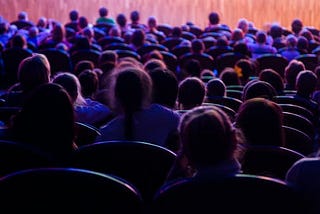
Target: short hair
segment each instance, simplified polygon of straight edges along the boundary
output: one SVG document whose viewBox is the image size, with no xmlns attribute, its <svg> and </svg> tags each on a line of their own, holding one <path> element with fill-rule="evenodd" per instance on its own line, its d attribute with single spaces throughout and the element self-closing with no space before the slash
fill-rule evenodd
<svg viewBox="0 0 320 214">
<path fill-rule="evenodd" d="M 210 79 L 206 86 L 206 95 L 210 97 L 217 96 L 226 96 L 226 86 L 222 80 L 218 78 Z"/>
<path fill-rule="evenodd" d="M 209 15 L 208 19 L 209 19 L 210 24 L 214 25 L 219 24 L 220 20 L 219 14 L 215 12 L 211 12 Z"/>
<path fill-rule="evenodd" d="M 140 17 L 140 15 L 138 11 L 136 10 L 135 10 L 130 13 L 130 17 L 131 21 L 133 21 L 134 22 L 139 21 Z"/>
<path fill-rule="evenodd" d="M 77 10 L 71 10 L 69 14 L 69 16 L 70 20 L 74 21 L 78 20 L 79 16 L 79 14 Z"/>
<path fill-rule="evenodd" d="M 108 15 L 108 9 L 105 7 L 100 7 L 99 9 L 99 13 L 100 17 L 104 17 Z"/>
<path fill-rule="evenodd" d="M 204 84 L 199 78 L 195 77 L 188 77 L 186 78 L 180 82 L 178 90 L 178 103 L 188 108 L 198 106 L 202 104 L 204 100 L 205 96 L 205 86 Z"/>
</svg>

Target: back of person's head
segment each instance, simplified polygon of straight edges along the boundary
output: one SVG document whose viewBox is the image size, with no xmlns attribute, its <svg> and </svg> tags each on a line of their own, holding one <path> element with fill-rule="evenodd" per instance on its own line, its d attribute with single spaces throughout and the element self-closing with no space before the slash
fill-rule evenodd
<svg viewBox="0 0 320 214">
<path fill-rule="evenodd" d="M 137 67 L 129 66 L 118 69 L 114 72 L 110 86 L 111 88 L 110 99 L 112 103 L 112 107 L 118 112 L 133 112 L 141 110 L 148 107 L 151 103 L 152 89 L 152 81 L 150 77 L 147 72 Z"/>
<path fill-rule="evenodd" d="M 243 133 L 248 145 L 265 145 L 284 146 L 284 135 L 282 126 L 283 124 L 283 119 L 282 110 L 280 106 L 274 102 L 264 98 L 253 98 L 243 102 L 239 109 L 235 119 L 236 126 L 241 129 Z"/>
<path fill-rule="evenodd" d="M 82 91 L 81 91 L 83 96 L 93 98 L 98 89 L 99 81 L 98 75 L 95 71 L 87 69 L 80 73 L 78 78 L 81 85 Z"/>
<path fill-rule="evenodd" d="M 281 38 L 282 36 L 283 31 L 281 26 L 278 24 L 272 24 L 270 28 L 269 35 L 270 33 L 270 35 L 273 39 L 277 38 Z"/>
<path fill-rule="evenodd" d="M 224 69 L 223 70 L 219 75 L 219 78 L 223 81 L 226 86 L 231 85 L 241 85 L 240 79 L 234 68 L 228 67 Z"/>
<path fill-rule="evenodd" d="M 248 20 L 244 18 L 240 18 L 238 21 L 237 28 L 243 29 L 242 30 L 244 33 L 245 34 L 248 32 L 249 28 L 249 24 Z"/>
<path fill-rule="evenodd" d="M 143 45 L 145 41 L 145 38 L 146 36 L 144 31 L 140 29 L 136 29 L 133 33 L 131 37 L 131 43 L 138 47 Z"/>
<path fill-rule="evenodd" d="M 157 20 L 155 16 L 151 16 L 149 17 L 147 22 L 149 27 L 152 28 L 156 27 L 157 25 Z"/>
<path fill-rule="evenodd" d="M 27 12 L 23 11 L 21 11 L 20 13 L 19 11 L 17 18 L 19 19 L 17 20 L 23 21 L 27 21 L 28 20 L 28 16 Z"/>
<path fill-rule="evenodd" d="M 288 88 L 289 86 L 291 89 L 295 89 L 296 78 L 299 72 L 303 70 L 305 70 L 305 64 L 304 66 L 303 62 L 293 59 L 294 60 L 291 60 L 287 66 L 286 66 L 284 75 L 285 79 L 285 82 Z"/>
<path fill-rule="evenodd" d="M 233 46 L 233 50 L 235 53 L 239 53 L 245 56 L 251 57 L 252 55 L 251 51 L 250 51 L 248 46 L 246 42 L 242 41 L 237 41 Z"/>
<path fill-rule="evenodd" d="M 86 60 L 82 60 L 77 63 L 76 64 L 74 68 L 74 73 L 77 77 L 83 70 L 90 69 L 88 70 L 93 70 L 94 68 L 94 63 L 92 61 Z"/>
<path fill-rule="evenodd" d="M 291 34 L 289 34 L 286 38 L 286 46 L 288 47 L 295 48 L 297 44 L 297 37 Z"/>
<path fill-rule="evenodd" d="M 114 112 L 123 113 L 124 115 L 124 133 L 125 139 L 130 140 L 134 140 L 134 132 L 133 117 L 134 113 L 150 107 L 152 99 L 152 81 L 148 73 L 141 69 L 137 67 L 125 67 L 115 72 L 110 85 L 110 106 Z"/>
<path fill-rule="evenodd" d="M 219 24 L 220 20 L 219 14 L 216 12 L 211 12 L 208 17 L 209 22 L 211 25 L 215 25 Z"/>
<path fill-rule="evenodd" d="M 303 50 L 307 53 L 309 47 L 309 43 L 307 39 L 303 36 L 299 36 L 297 40 L 297 45 L 296 45 L 298 50 Z"/>
<path fill-rule="evenodd" d="M 196 59 L 191 59 L 187 61 L 185 66 L 184 67 L 185 71 L 187 76 L 196 77 L 200 78 L 200 75 L 202 70 L 200 62 Z"/>
<path fill-rule="evenodd" d="M 185 113 L 180 120 L 179 128 L 179 132 L 182 146 L 181 150 L 181 154 L 185 155 L 191 165 L 192 165 L 196 168 L 214 166 L 223 162 L 232 160 L 235 156 L 235 152 L 237 148 L 238 142 L 235 131 L 229 118 L 222 110 L 214 106 L 200 106 L 202 107 L 197 107 Z"/>
<path fill-rule="evenodd" d="M 174 109 L 176 105 L 176 103 L 178 92 L 178 81 L 174 73 L 171 71 L 165 68 L 159 67 L 149 71 L 149 74 L 152 80 L 153 84 L 153 103 L 161 104 L 161 105 Z"/>
<path fill-rule="evenodd" d="M 299 34 L 300 36 L 304 36 L 308 41 L 314 40 L 314 37 L 312 33 L 307 29 L 302 29 Z"/>
<path fill-rule="evenodd" d="M 195 77 L 187 77 L 182 81 L 180 82 L 178 90 L 178 105 L 179 103 L 181 109 L 190 109 L 194 107 L 199 106 L 203 103 L 205 96 L 205 85 L 199 78 Z"/>
<path fill-rule="evenodd" d="M 296 33 L 294 34 L 299 34 L 299 33 L 303 28 L 303 24 L 301 20 L 299 19 L 294 19 L 291 23 L 291 28 L 292 32 Z"/>
<path fill-rule="evenodd" d="M 123 14 L 121 13 L 117 15 L 116 20 L 117 24 L 122 27 L 126 26 L 127 20 L 126 16 Z"/>
<path fill-rule="evenodd" d="M 99 57 L 98 64 L 101 65 L 107 62 L 111 62 L 115 64 L 116 64 L 117 60 L 118 60 L 118 56 L 116 52 L 111 50 L 106 50 L 102 52 Z"/>
<path fill-rule="evenodd" d="M 79 17 L 79 12 L 76 10 L 71 10 L 69 13 L 69 19 L 72 21 L 77 21 Z"/>
<path fill-rule="evenodd" d="M 74 111 L 69 97 L 66 91 L 59 85 L 51 83 L 47 83 L 41 85 L 34 90 L 26 100 L 21 110 L 14 119 L 12 127 L 14 135 L 18 138 L 19 141 L 26 142 L 39 148 L 49 155 L 52 159 L 65 159 L 70 155 L 73 150 L 74 143 L 73 142 L 75 133 L 74 130 Z"/>
<path fill-rule="evenodd" d="M 296 78 L 296 84 L 297 94 L 301 95 L 307 98 L 310 98 L 316 87 L 317 81 L 317 77 L 315 73 L 309 70 L 304 70 L 300 72 L 299 72 Z"/>
<path fill-rule="evenodd" d="M 244 38 L 244 35 L 242 29 L 238 28 L 237 28 L 232 32 L 231 36 L 231 40 L 236 41 L 240 40 Z"/>
<path fill-rule="evenodd" d="M 223 46 L 228 46 L 228 40 L 224 37 L 219 37 L 216 42 L 216 46 L 220 47 Z"/>
<path fill-rule="evenodd" d="M 99 16 L 102 17 L 106 17 L 108 14 L 108 9 L 105 7 L 100 7 L 99 10 Z"/>
<path fill-rule="evenodd" d="M 248 79 L 252 76 L 255 76 L 255 72 L 253 62 L 248 59 L 241 59 L 237 61 L 235 65 L 235 70 L 237 73 L 240 79 L 242 84 L 244 85 L 250 80 Z"/>
<path fill-rule="evenodd" d="M 83 29 L 88 26 L 89 23 L 87 17 L 83 16 L 80 16 L 78 21 L 80 22 L 78 24 L 81 29 Z"/>
<path fill-rule="evenodd" d="M 206 94 L 208 97 L 221 96 L 226 96 L 226 86 L 223 81 L 218 78 L 210 79 L 206 86 Z"/>
<path fill-rule="evenodd" d="M 202 40 L 200 39 L 196 39 L 192 40 L 191 44 L 191 48 L 192 52 L 197 53 L 202 53 L 204 51 L 205 47 L 205 46 Z"/>
<path fill-rule="evenodd" d="M 144 63 L 144 70 L 148 72 L 149 73 L 153 70 L 157 68 L 166 69 L 166 65 L 162 60 L 153 58 L 151 59 L 150 59 Z"/>
<path fill-rule="evenodd" d="M 14 48 L 26 48 L 27 44 L 27 42 L 25 36 L 24 36 L 21 34 L 18 33 L 16 34 L 11 38 L 10 43 L 11 47 Z"/>
<path fill-rule="evenodd" d="M 182 33 L 182 31 L 180 27 L 173 27 L 172 32 L 171 31 L 172 36 L 177 37 L 181 37 Z"/>
<path fill-rule="evenodd" d="M 138 11 L 136 10 L 132 11 L 130 14 L 130 18 L 133 23 L 138 22 L 140 19 L 140 15 Z"/>
<path fill-rule="evenodd" d="M 257 32 L 256 35 L 256 42 L 259 44 L 265 44 L 267 40 L 267 35 L 263 30 L 262 32 L 261 30 Z"/>
<path fill-rule="evenodd" d="M 25 92 L 31 91 L 33 89 L 42 84 L 47 83 L 50 81 L 50 74 L 51 76 L 50 66 L 49 62 L 46 56 L 42 54 L 35 54 L 32 56 L 24 59 L 20 64 L 18 70 L 18 81 L 19 81 L 22 88 Z"/>
<path fill-rule="evenodd" d="M 267 82 L 271 84 L 277 92 L 277 94 L 281 94 L 283 92 L 284 88 L 284 84 L 283 79 L 280 74 L 272 69 L 265 69 L 261 71 L 258 78 L 259 80 Z"/>
<path fill-rule="evenodd" d="M 85 102 L 81 92 L 81 85 L 79 81 L 78 77 L 71 73 L 67 72 L 63 72 L 55 75 L 52 81 L 54 83 L 61 85 L 68 93 L 70 97 L 73 104 L 77 105 L 81 105 Z"/>
<path fill-rule="evenodd" d="M 242 100 L 245 101 L 250 99 L 259 97 L 271 100 L 273 99 L 273 97 L 277 95 L 277 91 L 275 89 L 270 83 L 256 79 L 250 81 L 244 86 L 243 91 Z"/>
</svg>

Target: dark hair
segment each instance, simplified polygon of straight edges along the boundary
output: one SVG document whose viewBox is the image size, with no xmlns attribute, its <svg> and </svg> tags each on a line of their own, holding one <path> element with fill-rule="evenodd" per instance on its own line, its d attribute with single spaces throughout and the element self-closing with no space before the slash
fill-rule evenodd
<svg viewBox="0 0 320 214">
<path fill-rule="evenodd" d="M 134 139 L 133 122 L 133 113 L 148 107 L 151 103 L 152 89 L 152 81 L 150 77 L 144 70 L 134 67 L 126 67 L 121 70 L 117 70 L 117 72 L 115 72 L 111 82 L 111 91 L 110 96 L 111 106 L 115 112 L 120 112 L 124 113 L 125 117 L 125 137 L 128 141 Z"/>
<path fill-rule="evenodd" d="M 220 20 L 218 13 L 214 12 L 211 12 L 209 15 L 208 19 L 209 19 L 210 24 L 214 25 L 219 24 Z"/>
<path fill-rule="evenodd" d="M 108 9 L 106 7 L 102 7 L 99 9 L 99 13 L 100 17 L 104 17 L 108 15 Z"/>
<path fill-rule="evenodd" d="M 77 10 L 71 10 L 69 14 L 69 16 L 70 20 L 75 21 L 79 18 L 79 14 Z"/>
<path fill-rule="evenodd" d="M 246 140 L 249 145 L 267 145 L 284 146 L 285 143 L 284 138 L 283 128 L 282 127 L 283 123 L 283 119 L 282 110 L 280 106 L 274 102 L 267 99 L 261 98 L 254 98 L 243 102 L 238 111 L 238 113 L 235 119 L 236 126 L 241 129 L 244 135 Z"/>
<path fill-rule="evenodd" d="M 153 102 L 156 103 L 163 105 L 170 108 L 174 108 L 175 106 L 178 93 L 178 81 L 174 73 L 171 71 L 164 68 L 158 68 L 151 70 L 149 73 L 151 77 L 153 84 Z"/>
<path fill-rule="evenodd" d="M 70 155 L 74 148 L 74 143 L 73 141 L 75 137 L 74 124 L 74 110 L 68 94 L 61 86 L 53 83 L 47 83 L 41 85 L 35 89 L 25 101 L 21 111 L 14 118 L 12 127 L 14 135 L 19 141 L 34 145 L 45 152 L 53 158 L 64 159 Z"/>
</svg>

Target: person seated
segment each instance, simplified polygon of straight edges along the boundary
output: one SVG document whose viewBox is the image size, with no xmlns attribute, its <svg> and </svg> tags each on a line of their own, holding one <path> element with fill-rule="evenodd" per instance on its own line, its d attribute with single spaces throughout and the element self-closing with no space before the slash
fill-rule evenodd
<svg viewBox="0 0 320 214">
<path fill-rule="evenodd" d="M 106 106 L 99 102 L 88 98 L 84 98 L 81 91 L 82 91 L 81 85 L 78 78 L 73 74 L 65 72 L 63 73 L 59 73 L 53 78 L 52 82 L 63 86 L 70 96 L 74 107 L 75 116 L 75 120 L 78 122 L 89 124 L 94 126 L 99 127 L 103 125 L 108 121 L 109 117 L 112 113 L 110 109 Z"/>
<path fill-rule="evenodd" d="M 35 26 L 33 22 L 29 20 L 28 15 L 28 13 L 24 11 L 22 11 L 18 13 L 17 20 L 14 21 L 9 24 L 17 26 L 18 29 L 21 29 L 28 30 L 30 27 Z"/>
<path fill-rule="evenodd" d="M 29 95 L 25 101 L 20 111 L 13 117 L 7 132 L 7 139 L 12 140 L 32 146 L 47 156 L 48 160 L 52 161 L 55 166 L 68 166 L 72 153 L 77 149 L 77 145 L 75 143 L 75 123 L 73 107 L 68 94 L 61 86 L 53 83 L 45 83 L 35 88 Z"/>
<path fill-rule="evenodd" d="M 76 10 L 71 10 L 69 13 L 69 22 L 68 22 L 63 26 L 66 28 L 70 28 L 74 30 L 76 32 L 80 31 L 78 23 L 79 21 L 79 12 Z"/>
<path fill-rule="evenodd" d="M 229 118 L 224 111 L 214 106 L 200 106 L 194 108 L 183 115 L 179 124 L 178 130 L 181 146 L 176 161 L 173 165 L 167 177 L 167 182 L 169 183 L 174 180 L 182 178 L 211 178 L 218 179 L 232 176 L 241 172 L 241 165 L 238 160 L 243 152 L 240 145 L 244 143 L 241 133 L 234 128 Z"/>
<path fill-rule="evenodd" d="M 249 50 L 250 50 L 252 54 L 252 58 L 255 59 L 260 56 L 264 54 L 273 54 L 277 53 L 277 49 L 274 47 L 268 44 L 267 43 L 267 34 L 263 31 L 258 31 L 256 34 L 256 43 L 252 43 L 248 44 Z"/>
<path fill-rule="evenodd" d="M 285 37 L 284 39 L 283 34 L 283 30 L 281 26 L 279 24 L 275 23 L 273 24 L 272 24 L 269 31 L 269 35 L 271 36 L 273 41 L 272 46 L 276 48 L 278 50 L 282 48 L 286 47 Z"/>
<path fill-rule="evenodd" d="M 40 85 L 49 82 L 51 74 L 49 61 L 45 55 L 41 54 L 33 54 L 33 56 L 26 58 L 20 63 L 18 73 L 18 82 L 10 87 L 0 98 L 5 100 L 4 106 L 11 107 L 22 107 L 24 101 L 31 91 Z"/>
<path fill-rule="evenodd" d="M 319 213 L 320 209 L 318 201 L 320 200 L 320 196 L 319 191 L 320 187 L 319 182 L 314 182 L 319 180 L 320 176 L 319 171 L 320 167 L 319 150 L 315 156 L 307 157 L 301 159 L 295 162 L 292 166 L 287 172 L 285 181 L 295 186 L 307 203 L 309 209 L 308 213 Z"/>
<path fill-rule="evenodd" d="M 105 7 L 100 7 L 99 10 L 99 18 L 97 18 L 96 23 L 97 24 L 106 24 L 115 25 L 116 23 L 114 19 L 110 17 L 107 16 L 109 15 L 108 12 L 109 12 L 107 8 Z"/>
<path fill-rule="evenodd" d="M 284 75 L 285 89 L 286 90 L 296 90 L 296 78 L 299 72 L 305 70 L 305 65 L 300 61 L 293 59 L 295 60 L 290 61 L 288 65 L 286 66 Z"/>
<path fill-rule="evenodd" d="M 282 49 L 281 48 L 280 54 L 288 60 L 289 62 L 295 58 L 300 55 L 300 53 L 297 48 L 297 37 L 294 37 L 296 36 L 289 34 L 286 38 L 286 47 Z"/>
<path fill-rule="evenodd" d="M 148 27 L 144 24 L 140 23 L 140 15 L 139 11 L 135 10 L 130 13 L 130 17 L 131 23 L 128 24 L 129 27 L 133 29 L 139 29 L 145 32 L 147 28 Z"/>
<path fill-rule="evenodd" d="M 112 78 L 108 94 L 112 111 L 116 113 L 116 117 L 110 121 L 103 127 L 100 129 L 101 135 L 96 138 L 96 141 L 115 140 L 134 140 L 147 142 L 166 147 L 170 135 L 176 131 L 180 117 L 178 113 L 162 105 L 152 104 L 152 95 L 153 91 L 152 80 L 146 71 L 143 70 L 132 63 L 128 64 L 128 61 L 126 66 L 123 65 L 116 68 Z"/>
<path fill-rule="evenodd" d="M 162 42 L 166 37 L 166 35 L 161 31 L 157 30 L 157 21 L 156 17 L 152 16 L 151 15 L 148 19 L 147 24 L 148 22 L 148 29 L 146 30 L 146 34 L 150 34 L 154 36 L 156 39 L 158 43 L 162 43 Z"/>
<path fill-rule="evenodd" d="M 178 88 L 178 96 L 177 101 L 178 109 L 181 110 L 189 110 L 197 106 L 201 106 L 204 101 L 205 97 L 205 85 L 199 78 L 195 77 L 188 77 L 181 81 Z"/>
</svg>

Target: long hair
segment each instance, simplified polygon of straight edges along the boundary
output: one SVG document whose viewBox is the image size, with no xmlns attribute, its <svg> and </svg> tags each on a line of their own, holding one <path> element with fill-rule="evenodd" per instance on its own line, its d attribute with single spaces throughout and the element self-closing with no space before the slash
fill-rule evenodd
<svg viewBox="0 0 320 214">
<path fill-rule="evenodd" d="M 134 136 L 133 129 L 133 114 L 136 112 L 148 107 L 151 103 L 152 87 L 152 81 L 149 75 L 144 71 L 138 68 L 132 67 L 127 67 L 122 70 L 116 71 L 111 84 L 111 91 L 110 96 L 111 106 L 115 112 L 124 113 L 125 117 L 125 135 L 128 140 L 132 140 Z"/>
</svg>

